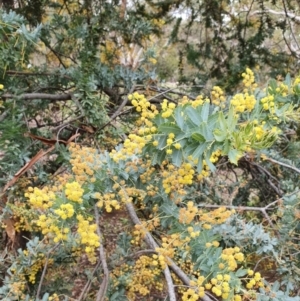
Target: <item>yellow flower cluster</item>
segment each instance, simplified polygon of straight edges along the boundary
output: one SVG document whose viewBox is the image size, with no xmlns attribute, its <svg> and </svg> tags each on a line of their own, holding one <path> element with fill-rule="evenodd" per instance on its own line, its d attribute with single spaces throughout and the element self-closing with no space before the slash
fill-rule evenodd
<svg viewBox="0 0 300 301">
<path fill-rule="evenodd" d="M 249 280 L 247 284 L 246 283 L 246 288 L 249 289 L 253 289 L 255 287 L 260 287 L 264 286 L 261 275 L 259 272 L 254 273 L 254 271 L 249 269 L 248 271 L 248 275 L 253 277 L 250 279 Z"/>
<path fill-rule="evenodd" d="M 179 192 L 181 191 L 184 185 L 189 185 L 193 183 L 193 178 L 195 171 L 190 163 L 186 162 L 182 164 L 180 168 L 178 168 L 171 164 L 164 164 L 162 165 L 167 165 L 167 169 L 164 169 L 161 174 L 163 179 L 163 187 L 166 193 L 174 192 L 175 191 Z"/>
<path fill-rule="evenodd" d="M 128 98 L 136 109 L 136 111 L 140 113 L 140 117 L 137 122 L 137 125 L 140 129 L 135 133 L 130 134 L 124 142 L 123 149 L 118 152 L 114 149 L 110 154 L 111 158 L 116 162 L 126 159 L 126 157 L 131 155 L 141 153 L 143 148 L 152 138 L 152 134 L 156 132 L 157 128 L 153 124 L 152 120 L 158 113 L 155 105 L 151 105 L 147 100 L 144 95 L 140 95 L 140 94 L 136 92 L 129 95 Z"/>
<path fill-rule="evenodd" d="M 120 63 L 120 58 L 121 54 L 120 47 L 110 40 L 107 40 L 106 39 L 104 47 L 102 44 L 100 47 L 100 59 L 101 63 L 105 64 L 114 65 Z"/>
<path fill-rule="evenodd" d="M 105 207 L 106 212 L 112 212 L 113 208 L 117 210 L 119 210 L 121 207 L 117 199 L 116 200 L 116 195 L 113 193 L 106 193 L 102 195 L 98 192 L 94 194 L 94 198 L 98 199 L 97 206 L 100 208 Z"/>
<path fill-rule="evenodd" d="M 26 298 L 25 294 L 24 293 L 26 286 L 26 282 L 24 281 L 15 281 L 17 282 L 10 283 L 9 286 L 9 291 L 7 294 L 8 299 L 6 300 L 25 300 Z M 11 298 L 12 297 L 14 298 Z"/>
<path fill-rule="evenodd" d="M 135 225 L 135 229 L 133 232 L 134 239 L 131 240 L 131 243 L 137 245 L 139 245 L 142 239 L 145 237 L 146 231 L 152 231 L 160 225 L 160 219 L 157 217 L 152 217 L 154 218 L 144 221 L 142 221 L 141 224 L 137 224 Z"/>
<path fill-rule="evenodd" d="M 172 147 L 173 147 L 178 150 L 181 148 L 181 144 L 179 142 L 175 142 L 174 144 L 174 140 L 175 134 L 173 133 L 169 133 L 168 135 L 167 144 L 168 150 L 167 148 L 166 153 L 170 155 L 171 154 L 173 153 Z M 153 144 L 155 146 L 159 145 L 158 144 L 158 141 L 154 141 Z"/>
<path fill-rule="evenodd" d="M 127 287 L 127 296 L 130 300 L 134 300 L 137 293 L 143 296 L 149 295 L 152 289 L 162 291 L 163 285 L 160 280 L 159 276 L 162 272 L 162 269 L 159 263 L 158 256 L 154 254 L 152 257 L 143 255 L 136 261 L 134 266 L 132 270 L 132 277 L 130 282 Z"/>
<path fill-rule="evenodd" d="M 255 79 L 254 74 L 252 70 L 248 68 L 247 67 L 244 73 L 242 73 L 243 81 L 243 83 L 246 88 L 255 88 L 258 86 L 255 83 Z"/>
<path fill-rule="evenodd" d="M 68 204 L 64 204 L 60 205 L 59 209 L 54 210 L 54 212 L 64 220 L 68 219 L 66 218 L 71 218 L 74 214 L 74 208 L 72 204 L 66 203 Z"/>
<path fill-rule="evenodd" d="M 198 209 L 191 200 L 187 204 L 187 208 L 180 208 L 179 213 L 179 221 L 180 223 L 189 224 L 193 221 L 195 217 L 198 213 Z"/>
<path fill-rule="evenodd" d="M 59 297 L 55 292 L 54 294 L 50 295 L 48 299 L 50 301 L 59 301 Z"/>
<path fill-rule="evenodd" d="M 44 254 L 40 253 L 39 255 L 38 253 L 38 258 L 36 258 L 28 271 L 29 273 L 29 283 L 30 281 L 33 285 L 34 284 L 36 280 L 36 276 L 38 272 L 42 269 L 44 265 L 46 260 L 45 261 Z"/>
<path fill-rule="evenodd" d="M 155 172 L 156 171 L 155 167 L 151 166 L 151 161 L 149 160 L 146 161 L 148 162 L 141 164 L 141 168 L 145 169 L 145 171 L 144 173 L 140 175 L 141 182 L 144 183 L 150 182 L 152 178 L 152 176 Z M 150 190 L 148 189 L 147 189 L 148 191 Z M 156 189 L 151 189 L 154 190 Z"/>
<path fill-rule="evenodd" d="M 198 298 L 203 298 L 205 295 L 205 291 L 204 287 L 201 286 L 196 289 L 190 288 L 189 288 L 184 292 L 183 292 L 182 296 L 182 300 L 185 301 L 196 301 L 200 299 Z"/>
<path fill-rule="evenodd" d="M 66 241 L 68 238 L 67 234 L 69 233 L 70 229 L 66 227 L 64 228 L 57 226 L 54 219 L 50 217 L 48 217 L 44 214 L 42 214 L 36 222 L 37 226 L 39 226 L 43 235 L 53 238 L 53 241 L 56 243 L 60 241 Z"/>
<path fill-rule="evenodd" d="M 270 110 L 271 113 L 274 113 L 274 108 L 275 104 L 274 101 L 274 97 L 273 95 L 269 95 L 267 96 L 262 98 L 261 101 L 262 105 L 264 110 Z"/>
<path fill-rule="evenodd" d="M 300 87 L 298 86 L 300 83 L 300 76 L 297 76 L 294 80 L 292 87 L 293 87 L 293 92 L 295 92 L 297 86 Z"/>
<path fill-rule="evenodd" d="M 66 185 L 65 194 L 68 199 L 74 202 L 76 202 L 80 204 L 83 202 L 82 198 L 81 198 L 84 192 L 84 191 L 81 186 L 78 182 L 74 181 L 75 182 L 67 183 Z"/>
<path fill-rule="evenodd" d="M 209 176 L 210 172 L 209 166 L 207 164 L 205 160 L 203 160 L 202 164 L 203 168 L 202 166 L 202 171 L 199 173 L 198 173 L 197 177 L 198 181 L 202 181 L 205 178 Z"/>
<path fill-rule="evenodd" d="M 238 265 L 238 262 L 240 262 L 244 261 L 244 254 L 241 252 L 239 247 L 235 247 L 233 248 L 229 248 L 223 249 L 221 256 L 222 262 L 225 266 L 227 266 L 229 271 L 233 271 L 237 269 Z"/>
<path fill-rule="evenodd" d="M 157 63 L 157 59 L 153 58 L 155 57 L 150 57 L 149 59 L 148 57 L 148 62 L 149 62 L 154 65 Z"/>
<path fill-rule="evenodd" d="M 288 86 L 283 83 L 282 82 L 279 86 L 279 87 L 276 88 L 276 92 L 280 94 L 284 97 L 288 95 L 289 90 Z"/>
<path fill-rule="evenodd" d="M 194 228 L 190 226 L 190 227 L 187 228 L 187 230 L 191 238 L 194 238 L 199 236 L 200 235 L 200 231 L 194 231 Z"/>
<path fill-rule="evenodd" d="M 8 204 L 8 206 L 11 210 L 13 212 L 13 216 L 12 217 L 14 221 L 14 227 L 17 232 L 19 232 L 23 230 L 31 232 L 34 231 L 34 225 L 31 221 L 37 218 L 37 212 L 28 207 L 26 203 L 17 200 L 12 204 Z"/>
<path fill-rule="evenodd" d="M 4 85 L 2 84 L 0 84 L 0 90 L 3 90 L 4 89 Z"/>
<path fill-rule="evenodd" d="M 143 224 L 136 224 L 135 226 L 135 230 L 133 232 L 133 237 L 134 237 L 131 241 L 132 244 L 139 245 L 141 241 L 145 236 L 146 232 L 146 223 L 141 223 Z"/>
<path fill-rule="evenodd" d="M 211 98 L 212 104 L 213 104 L 217 106 L 221 105 L 223 108 L 224 104 L 225 100 L 226 100 L 224 91 L 218 86 L 214 86 L 212 89 L 211 94 Z"/>
<path fill-rule="evenodd" d="M 166 118 L 170 117 L 173 113 L 174 110 L 176 106 L 176 104 L 171 102 L 168 102 L 168 100 L 164 99 L 161 105 L 162 112 L 163 112 L 161 116 L 164 118 Z"/>
<path fill-rule="evenodd" d="M 152 19 L 152 21 L 153 25 L 157 26 L 161 28 L 165 23 L 166 22 L 162 19 Z"/>
<path fill-rule="evenodd" d="M 190 100 L 187 96 L 183 96 L 181 100 L 179 101 L 179 105 L 183 106 L 183 105 L 187 104 L 191 104 L 192 107 L 195 108 L 199 106 L 202 106 L 204 102 L 209 102 L 211 101 L 207 98 L 205 98 L 205 100 L 203 95 L 198 95 L 195 100 Z"/>
<path fill-rule="evenodd" d="M 150 130 L 153 125 L 153 124 L 150 120 L 154 118 L 158 113 L 158 110 L 157 110 L 155 105 L 151 105 L 149 101 L 145 98 L 145 96 L 136 92 L 134 93 L 129 95 L 128 98 L 136 109 L 137 112 L 140 112 L 141 118 L 140 116 L 140 120 L 136 123 L 139 125 L 143 125 L 143 124 L 149 128 Z"/>
<path fill-rule="evenodd" d="M 97 162 L 96 156 L 97 150 L 92 148 L 86 147 L 82 147 L 74 143 L 70 143 L 69 149 L 71 156 L 70 162 L 72 165 L 72 170 L 75 175 L 75 178 L 78 183 L 82 184 L 88 180 L 90 182 L 95 182 L 94 173 L 100 166 L 100 162 Z"/>
<path fill-rule="evenodd" d="M 219 158 L 222 154 L 221 150 L 217 150 L 213 152 L 209 160 L 210 162 L 215 163 L 217 162 Z"/>
<path fill-rule="evenodd" d="M 209 99 L 208 98 L 204 99 L 205 98 L 201 95 L 198 95 L 195 100 L 190 102 L 192 107 L 195 108 L 199 106 L 202 106 L 204 102 L 205 101 L 209 101 Z"/>
<path fill-rule="evenodd" d="M 263 126 L 259 125 L 258 125 L 253 128 L 256 140 L 260 140 L 262 139 L 265 134 L 266 136 L 266 132 L 263 128 Z"/>
<path fill-rule="evenodd" d="M 213 225 L 216 225 L 224 223 L 231 215 L 235 213 L 235 211 L 226 209 L 226 207 L 220 207 L 216 209 L 208 212 L 204 212 L 203 210 L 199 210 L 199 219 L 202 223 L 203 222 Z"/>
<path fill-rule="evenodd" d="M 252 111 L 255 106 L 256 102 L 254 95 L 250 94 L 247 92 L 243 93 L 239 93 L 235 94 L 231 101 L 231 105 L 233 105 L 236 113 L 242 113 L 246 111 Z"/>
<path fill-rule="evenodd" d="M 217 275 L 209 281 L 205 286 L 205 287 L 207 290 L 211 290 L 216 296 L 221 297 L 225 300 L 229 297 L 229 294 L 231 290 L 229 283 L 230 279 L 231 278 L 229 274 L 223 274 L 225 275 L 219 274 Z"/>
<path fill-rule="evenodd" d="M 29 198 L 29 202 L 32 208 L 45 210 L 51 207 L 52 207 L 54 199 L 56 198 L 54 193 L 47 188 L 49 187 L 45 187 L 42 189 L 29 187 L 27 192 L 25 193 L 25 197 Z"/>
<path fill-rule="evenodd" d="M 78 223 L 78 228 L 77 233 L 79 234 L 80 238 L 80 243 L 85 246 L 85 251 L 88 257 L 91 262 L 95 262 L 96 260 L 95 251 L 100 245 L 100 239 L 96 233 L 97 225 L 95 224 L 90 224 L 88 219 L 86 221 L 82 215 L 78 215 L 77 217 Z"/>
</svg>

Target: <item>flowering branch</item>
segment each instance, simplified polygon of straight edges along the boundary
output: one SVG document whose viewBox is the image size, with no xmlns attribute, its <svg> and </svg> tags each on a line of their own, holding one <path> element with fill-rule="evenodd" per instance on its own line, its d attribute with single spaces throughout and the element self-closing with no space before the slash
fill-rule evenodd
<svg viewBox="0 0 300 301">
<path fill-rule="evenodd" d="M 176 299 L 173 282 L 171 276 L 169 269 L 170 266 L 170 268 L 181 280 L 184 284 L 190 286 L 190 280 L 188 276 L 169 258 L 168 259 L 167 257 L 168 265 L 164 271 L 165 276 L 168 286 L 170 301 L 176 301 Z M 127 202 L 129 203 L 126 203 L 126 207 L 130 217 L 134 223 L 135 224 L 142 225 L 138 217 L 132 204 L 132 203 Z M 145 234 L 145 240 L 149 247 L 153 249 L 157 249 L 158 245 L 153 238 L 149 232 L 145 229 L 144 228 Z M 206 295 L 200 299 L 204 301 L 212 301 L 212 299 Z"/>
</svg>

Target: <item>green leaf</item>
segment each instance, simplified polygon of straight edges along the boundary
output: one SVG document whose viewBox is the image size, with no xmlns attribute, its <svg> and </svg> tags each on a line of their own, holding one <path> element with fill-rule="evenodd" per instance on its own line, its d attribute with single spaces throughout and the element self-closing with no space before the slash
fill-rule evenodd
<svg viewBox="0 0 300 301">
<path fill-rule="evenodd" d="M 162 115 L 157 115 L 153 120 L 154 123 L 158 126 L 159 126 L 165 122 L 165 119 L 160 116 Z"/>
<path fill-rule="evenodd" d="M 199 126 L 202 120 L 201 119 L 201 118 L 198 113 L 193 107 L 190 106 L 186 108 L 185 112 L 189 118 L 195 125 Z"/>
<path fill-rule="evenodd" d="M 151 165 L 160 164 L 161 164 L 163 160 L 164 160 L 166 156 L 166 152 L 164 151 L 158 151 L 154 153 L 152 157 L 151 163 L 153 164 Z"/>
<path fill-rule="evenodd" d="M 215 140 L 219 142 L 223 142 L 227 137 L 227 135 L 226 131 L 223 131 L 219 129 L 215 129 L 213 135 L 214 133 L 214 136 Z"/>
<path fill-rule="evenodd" d="M 183 132 L 181 130 L 178 126 L 171 123 L 165 123 L 158 126 L 158 132 L 165 133 L 165 134 L 174 133 L 176 135 Z"/>
<path fill-rule="evenodd" d="M 42 298 L 42 301 L 48 301 L 49 295 L 50 297 L 49 293 L 45 293 Z"/>
<path fill-rule="evenodd" d="M 292 82 L 290 74 L 287 74 L 285 78 L 284 83 L 289 87 L 287 88 L 291 88 Z"/>
<path fill-rule="evenodd" d="M 180 167 L 182 162 L 183 157 L 182 150 L 176 150 L 178 149 L 174 150 L 173 149 L 172 158 L 172 162 L 175 166 Z"/>
<path fill-rule="evenodd" d="M 216 113 L 214 114 L 209 116 L 207 123 L 209 127 L 210 128 L 214 128 L 216 123 L 217 123 L 219 116 L 220 115 Z"/>
<path fill-rule="evenodd" d="M 198 132 L 202 134 L 204 137 L 206 141 L 210 141 L 214 140 L 213 131 L 213 129 L 209 127 L 207 123 L 205 122 L 203 122 L 200 126 Z"/>
<path fill-rule="evenodd" d="M 247 275 L 248 271 L 247 269 L 243 269 L 242 268 L 238 269 L 235 273 L 235 276 L 238 277 L 245 277 L 243 276 Z"/>
<path fill-rule="evenodd" d="M 224 116 L 223 112 L 219 112 L 218 116 L 218 120 L 220 127 L 221 130 L 225 132 L 227 131 L 227 123 Z"/>
<path fill-rule="evenodd" d="M 228 139 L 227 138 L 224 142 L 223 146 L 222 151 L 225 155 L 228 155 L 228 153 L 230 149 L 230 140 Z"/>
<path fill-rule="evenodd" d="M 194 133 L 191 135 L 192 139 L 193 139 L 199 142 L 205 142 L 206 141 L 204 137 L 202 137 L 204 136 L 198 133 Z"/>
<path fill-rule="evenodd" d="M 233 106 L 231 106 L 228 113 L 227 124 L 228 131 L 230 132 L 230 133 L 234 131 L 237 123 L 237 117 L 235 117 L 234 109 Z"/>
<path fill-rule="evenodd" d="M 169 202 L 165 202 L 160 206 L 160 210 L 168 216 L 171 216 L 177 219 L 179 216 L 178 208 L 173 202 L 167 201 Z"/>
<path fill-rule="evenodd" d="M 205 101 L 203 105 L 202 106 L 201 115 L 201 119 L 203 122 L 207 122 L 209 114 L 210 104 L 210 103 Z"/>
<path fill-rule="evenodd" d="M 184 150 L 185 154 L 188 156 L 192 154 L 196 149 L 199 145 L 199 143 L 195 142 L 190 143 L 192 144 L 188 144 L 188 145 Z"/>
<path fill-rule="evenodd" d="M 160 136 L 158 140 L 158 144 L 157 148 L 159 149 L 163 149 L 166 145 L 167 136 L 165 135 L 161 136 Z"/>
<path fill-rule="evenodd" d="M 208 143 L 203 143 L 199 145 L 193 153 L 192 156 L 195 159 L 199 159 L 200 161 L 200 158 L 206 149 L 208 145 Z"/>
<path fill-rule="evenodd" d="M 269 82 L 269 91 L 271 88 L 271 92 L 275 92 L 275 91 L 277 87 L 277 81 L 275 79 L 271 79 Z"/>
<path fill-rule="evenodd" d="M 205 155 L 205 159 L 206 163 L 208 166 L 211 172 L 215 172 L 216 170 L 216 168 L 214 164 L 210 161 L 210 157 L 211 155 L 210 153 L 206 153 Z"/>
<path fill-rule="evenodd" d="M 231 149 L 228 154 L 229 161 L 234 164 L 236 165 L 238 164 L 238 160 L 241 158 L 243 153 L 242 152 L 235 149 Z"/>
<path fill-rule="evenodd" d="M 177 106 L 175 110 L 174 111 L 174 118 L 177 124 L 181 130 L 184 130 L 184 117 L 182 115 L 182 106 Z"/>
<path fill-rule="evenodd" d="M 197 172 L 200 173 L 202 171 L 203 167 L 203 160 L 201 157 L 199 160 L 198 158 L 197 168 Z"/>
</svg>

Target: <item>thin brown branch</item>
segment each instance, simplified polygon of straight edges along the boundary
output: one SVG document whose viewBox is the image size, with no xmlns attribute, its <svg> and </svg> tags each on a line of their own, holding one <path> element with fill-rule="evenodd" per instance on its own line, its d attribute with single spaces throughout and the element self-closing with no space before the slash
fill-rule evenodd
<svg viewBox="0 0 300 301">
<path fill-rule="evenodd" d="M 285 0 L 282 0 L 283 5 L 285 14 L 289 24 L 291 33 L 295 43 L 296 43 L 298 50 L 297 48 L 298 53 L 300 49 L 299 44 L 297 40 L 294 32 L 293 27 L 290 20 L 286 5 Z"/>
<path fill-rule="evenodd" d="M 271 162 L 272 162 L 285 167 L 295 171 L 299 174 L 300 174 L 300 169 L 299 169 L 295 167 L 282 162 L 278 161 L 274 159 L 268 158 L 264 159 Z"/>
<path fill-rule="evenodd" d="M 52 132 L 56 132 L 55 131 L 65 127 L 66 126 L 75 121 L 84 117 L 84 115 L 81 115 L 68 121 L 55 127 L 52 129 L 51 130 Z"/>
<path fill-rule="evenodd" d="M 170 301 L 176 301 L 176 296 L 174 288 L 174 286 L 169 268 L 168 269 L 168 265 L 164 270 L 165 280 L 166 278 L 168 289 L 169 297 Z M 132 204 L 132 203 L 127 202 L 129 203 L 126 203 L 126 207 L 129 214 L 129 215 L 134 223 L 135 224 L 141 225 L 141 223 L 136 213 Z M 145 240 L 149 247 L 155 250 L 158 246 L 158 245 L 148 231 L 146 231 L 145 236 Z"/>
<path fill-rule="evenodd" d="M 92 280 L 90 276 L 82 291 L 81 292 L 80 296 L 79 297 L 77 300 L 77 301 L 81 301 L 84 300 L 90 289 L 92 282 Z M 94 275 L 100 266 L 101 265 L 101 261 L 98 261 L 97 265 L 94 268 L 91 275 L 92 276 Z"/>
<path fill-rule="evenodd" d="M 110 120 L 98 129 L 98 131 L 102 130 L 104 128 L 110 124 L 112 124 L 110 123 L 120 115 L 122 114 L 122 110 L 126 105 L 128 101 L 128 99 L 126 96 L 123 101 L 116 111 L 114 113 L 110 118 Z M 130 94 L 134 91 L 135 87 L 133 86 L 130 90 L 128 94 Z"/>
<path fill-rule="evenodd" d="M 175 292 L 174 289 L 174 285 L 172 281 L 173 280 L 169 278 L 170 273 L 169 268 L 178 276 L 185 285 L 190 286 L 190 280 L 188 276 L 169 258 L 167 258 L 168 263 L 168 267 L 164 270 L 165 275 L 167 281 L 170 300 L 176 300 Z M 126 207 L 130 217 L 134 224 L 142 225 L 138 217 L 132 204 L 132 203 L 127 202 L 129 203 L 126 203 Z M 155 249 L 159 246 L 158 245 L 153 238 L 149 232 L 145 229 L 144 228 L 145 233 L 145 237 L 144 238 L 147 244 L 150 248 Z M 212 301 L 212 300 L 207 294 L 201 299 L 204 301 Z"/>
<path fill-rule="evenodd" d="M 45 278 L 46 273 L 48 265 L 50 254 L 61 244 L 60 242 L 58 243 L 51 248 L 48 252 L 46 257 L 46 261 L 44 267 L 39 284 L 36 296 L 36 300 L 40 300 L 40 294 L 44 278 Z"/>
<path fill-rule="evenodd" d="M 72 99 L 72 95 L 68 93 L 69 94 L 57 94 L 37 93 L 27 93 L 19 95 L 17 95 L 6 93 L 1 96 L 2 98 L 15 99 L 25 100 L 44 99 L 54 101 L 63 101 L 70 100 Z"/>
<path fill-rule="evenodd" d="M 100 227 L 100 222 L 98 208 L 95 204 L 94 209 L 95 216 L 97 228 L 97 233 L 99 237 L 100 246 L 99 249 L 99 257 L 102 265 L 104 276 L 101 284 L 97 294 L 96 301 L 104 301 L 108 286 L 109 282 L 109 272 L 106 257 L 105 248 L 104 250 L 102 235 Z"/>
<path fill-rule="evenodd" d="M 18 76 L 59 76 L 64 78 L 69 79 L 71 80 L 72 78 L 64 74 L 63 75 L 59 73 L 40 72 L 33 72 L 23 71 L 9 70 L 5 72 L 7 73 L 6 74 Z"/>
<path fill-rule="evenodd" d="M 267 181 L 271 187 L 276 193 L 277 195 L 281 197 L 283 196 L 283 192 L 276 186 L 275 185 L 270 179 L 270 178 L 279 183 L 278 179 L 273 176 L 269 171 L 260 165 L 256 163 L 252 162 L 248 160 L 248 161 L 251 165 L 255 166 L 264 173 L 268 176 L 268 177 Z"/>
</svg>

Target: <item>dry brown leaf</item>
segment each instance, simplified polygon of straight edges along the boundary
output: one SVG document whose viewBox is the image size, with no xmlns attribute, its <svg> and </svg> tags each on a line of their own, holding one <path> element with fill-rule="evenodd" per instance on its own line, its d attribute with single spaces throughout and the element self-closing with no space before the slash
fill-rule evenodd
<svg viewBox="0 0 300 301">
<path fill-rule="evenodd" d="M 48 149 L 46 150 L 41 149 L 38 153 L 17 172 L 14 176 L 5 186 L 3 190 L 3 192 L 4 192 L 16 182 L 20 177 L 22 175 L 28 170 L 38 161 L 44 156 L 50 152 L 55 149 L 55 144 Z M 68 139 L 68 141 L 59 140 L 55 140 L 56 142 L 63 141 L 66 145 L 73 141 L 73 140 L 81 134 L 78 133 L 76 134 L 75 134 Z M 33 136 L 39 138 L 38 136 L 32 135 Z M 30 135 L 32 134 L 28 133 L 29 136 L 32 136 Z M 45 140 L 49 140 L 50 141 L 49 139 L 45 139 Z"/>
<path fill-rule="evenodd" d="M 12 242 L 12 244 L 14 244 L 16 236 L 16 232 L 14 226 L 14 221 L 15 220 L 7 218 L 9 219 L 4 219 L 3 222 L 4 223 L 6 227 L 5 226 L 5 230 L 8 236 Z"/>
</svg>

